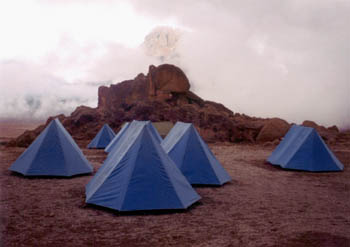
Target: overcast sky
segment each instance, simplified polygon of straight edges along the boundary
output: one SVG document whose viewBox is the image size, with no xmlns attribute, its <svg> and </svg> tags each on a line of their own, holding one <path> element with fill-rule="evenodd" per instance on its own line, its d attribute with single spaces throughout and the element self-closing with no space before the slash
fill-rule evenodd
<svg viewBox="0 0 350 247">
<path fill-rule="evenodd" d="M 193 91 L 203 98 L 223 103 L 233 111 L 259 117 L 281 117 L 290 122 L 301 123 L 305 118 L 327 126 L 335 124 L 341 127 L 350 126 L 350 34 L 349 30 L 350 0 L 244 0 L 225 0 L 171 1 L 151 0 L 147 1 L 79 0 L 5 0 L 0 2 L 0 90 L 0 117 L 28 117 L 43 118 L 63 112 L 68 115 L 78 104 L 97 106 L 97 86 L 134 78 L 140 72 L 146 73 L 150 64 L 161 64 L 156 58 L 147 56 L 141 46 L 146 35 L 158 26 L 169 26 L 183 31 L 177 49 L 178 56 L 176 60 L 168 60 L 182 68 L 189 78 Z"/>
</svg>

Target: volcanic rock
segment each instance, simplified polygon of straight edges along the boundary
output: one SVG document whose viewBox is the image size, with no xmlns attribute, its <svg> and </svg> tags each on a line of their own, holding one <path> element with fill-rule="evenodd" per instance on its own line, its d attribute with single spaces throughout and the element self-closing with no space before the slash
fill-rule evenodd
<svg viewBox="0 0 350 247">
<path fill-rule="evenodd" d="M 175 66 L 167 64 L 163 64 L 158 67 L 150 66 L 149 71 L 149 76 L 150 92 L 151 96 L 157 96 L 157 93 L 165 94 L 178 93 L 184 93 L 189 91 L 190 85 L 188 80 L 186 76 L 183 71 L 179 68 Z"/>
<path fill-rule="evenodd" d="M 318 131 L 324 131 L 327 129 L 323 126 L 318 125 L 314 122 L 309 120 L 305 120 L 302 124 L 302 126 L 309 127 L 316 129 Z"/>
<path fill-rule="evenodd" d="M 338 138 L 339 130 L 336 126 L 334 126 L 327 128 L 321 125 L 319 125 L 314 122 L 309 120 L 306 120 L 301 124 L 306 127 L 311 127 L 317 130 L 317 131 L 323 139 L 324 140 L 329 144 L 331 144 L 335 143 L 337 138 Z"/>
<path fill-rule="evenodd" d="M 173 65 L 165 64 L 156 67 L 151 64 L 147 75 L 139 74 L 132 80 L 128 80 L 112 85 L 98 87 L 98 104 L 97 109 L 85 106 L 80 106 L 68 116 L 61 115 L 57 116 L 66 129 L 76 140 L 87 141 L 91 140 L 105 123 L 109 124 L 116 132 L 125 121 L 139 120 L 150 120 L 154 122 L 161 122 L 168 121 L 173 123 L 177 121 L 190 122 L 194 124 L 203 138 L 209 142 L 260 142 L 273 141 L 282 137 L 288 130 L 289 124 L 281 119 L 265 119 L 248 116 L 244 114 L 234 113 L 222 104 L 204 100 L 190 91 L 190 84 L 188 79 L 181 69 Z M 10 146 L 28 146 L 54 117 L 50 117 L 45 124 L 32 131 L 27 131 L 9 143 Z M 333 127 L 323 133 L 336 132 Z"/>
<path fill-rule="evenodd" d="M 278 118 L 272 118 L 274 119 L 267 120 L 258 135 L 256 139 L 259 142 L 267 142 L 282 138 L 287 132 L 289 130 L 290 126 L 286 121 Z"/>
</svg>

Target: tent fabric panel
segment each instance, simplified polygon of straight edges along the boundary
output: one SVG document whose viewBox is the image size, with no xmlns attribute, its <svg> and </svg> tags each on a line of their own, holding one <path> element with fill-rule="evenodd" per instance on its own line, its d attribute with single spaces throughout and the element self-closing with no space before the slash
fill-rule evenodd
<svg viewBox="0 0 350 247">
<path fill-rule="evenodd" d="M 310 171 L 338 171 L 343 170 L 343 166 L 339 160 L 334 155 L 324 142 L 315 129 L 308 127 L 293 125 L 281 143 L 276 148 L 267 160 L 272 164 L 279 165 L 283 168 Z"/>
<path fill-rule="evenodd" d="M 161 150 L 157 151 L 162 154 L 160 157 L 163 161 L 164 166 L 171 181 L 182 203 L 182 208 L 187 208 L 195 202 L 199 200 L 201 198 L 193 189 L 190 183 L 185 176 L 177 166 L 171 158 L 171 157 L 167 155 L 160 145 L 155 147 Z"/>
<path fill-rule="evenodd" d="M 177 143 L 179 143 L 180 140 L 188 130 L 191 124 L 181 122 L 177 122 L 173 127 L 165 138 L 162 142 L 162 146 L 166 153 L 170 153 L 174 148 Z"/>
<path fill-rule="evenodd" d="M 192 123 L 177 122 L 166 138 L 162 143 L 162 146 L 191 184 L 209 184 L 220 185 L 231 180 L 231 178 L 202 139 Z"/>
<path fill-rule="evenodd" d="M 143 131 L 142 135 L 147 135 L 142 140 L 137 155 L 137 159 L 135 163 L 135 167 L 129 181 L 124 201 L 123 202 L 122 211 L 142 210 L 165 209 L 183 208 L 183 206 L 176 193 L 165 169 L 153 142 L 158 140 L 152 140 L 153 137 L 147 131 Z"/>
<path fill-rule="evenodd" d="M 291 150 L 291 146 L 295 140 L 299 135 L 302 130 L 303 129 L 296 125 L 292 125 L 292 126 L 287 133 L 283 139 L 280 143 L 275 149 L 269 157 L 268 160 L 271 164 L 276 165 L 280 165 L 280 160 L 284 157 L 286 153 L 293 153 L 289 150 Z"/>
<path fill-rule="evenodd" d="M 339 161 L 328 147 L 324 142 L 317 132 L 314 129 L 313 134 L 313 154 L 314 161 L 313 165 L 311 169 L 313 171 L 340 171 L 344 169 L 344 168 L 343 164 Z"/>
<path fill-rule="evenodd" d="M 26 175 L 26 174 L 36 155 L 40 148 L 41 144 L 45 138 L 47 132 L 49 127 L 46 127 L 41 133 L 31 144 L 16 160 L 9 168 L 10 171 L 12 171 L 20 173 L 24 175 Z M 49 126 L 52 124 L 50 122 Z"/>
<path fill-rule="evenodd" d="M 278 165 L 282 166 L 287 164 L 293 156 L 298 150 L 305 140 L 310 134 L 312 130 L 311 128 L 305 128 L 295 125 L 293 125 L 287 133 L 283 140 L 281 142 L 276 148 L 273 152 L 268 159 L 268 163 L 269 162 L 274 165 Z"/>
<path fill-rule="evenodd" d="M 188 140 L 187 146 L 182 167 L 181 165 L 181 170 L 190 183 L 191 184 L 220 184 L 220 183 L 205 152 L 201 146 L 199 141 L 192 129 L 190 132 L 190 136 Z"/>
<path fill-rule="evenodd" d="M 68 174 L 66 163 L 61 145 L 59 138 L 59 134 L 58 132 L 57 125 L 53 124 L 50 127 L 31 165 L 27 172 L 27 175 L 39 175 L 62 176 L 67 176 Z"/>
<path fill-rule="evenodd" d="M 100 129 L 98 133 L 96 135 L 88 145 L 87 148 L 96 148 L 98 145 L 98 143 L 102 135 L 103 131 L 104 128 Z"/>
<path fill-rule="evenodd" d="M 69 133 L 60 122 L 58 119 L 54 119 L 56 120 L 53 120 L 57 126 L 60 131 L 59 132 L 63 134 L 65 138 L 62 139 L 65 139 L 70 142 L 73 147 L 75 151 L 82 153 L 82 151 L 81 150 L 72 137 Z"/>
<path fill-rule="evenodd" d="M 279 144 L 273 151 L 269 157 L 268 160 L 271 164 L 275 165 L 275 160 L 278 160 L 281 155 L 288 147 L 292 141 L 295 136 L 296 136 L 296 131 L 297 133 L 300 129 L 295 125 L 292 125 L 289 129 L 287 133 Z"/>
<path fill-rule="evenodd" d="M 197 136 L 196 137 L 198 140 L 210 163 L 213 170 L 218 180 L 220 185 L 221 185 L 232 180 L 230 176 L 224 168 L 220 163 L 212 152 L 209 147 L 203 140 L 200 136 L 199 134 L 194 127 L 195 126 L 192 126 L 193 130 L 193 134 Z"/>
<path fill-rule="evenodd" d="M 106 148 L 106 147 L 110 142 L 113 138 L 114 137 L 111 137 L 107 136 L 109 137 L 104 136 L 104 138 L 102 135 L 101 137 L 97 142 L 95 146 L 95 148 L 102 149 Z"/>
<path fill-rule="evenodd" d="M 162 141 L 163 140 L 158 131 L 154 126 L 151 121 L 146 121 L 146 124 L 147 126 L 150 130 L 152 134 L 155 138 L 158 143 L 161 143 Z"/>
<path fill-rule="evenodd" d="M 66 176 L 74 176 L 72 175 L 91 173 L 93 172 L 93 168 L 89 161 L 88 161 L 83 153 L 72 137 L 60 122 L 56 118 L 55 120 L 56 126 L 60 144 L 65 161 L 66 171 L 67 171 Z"/>
<path fill-rule="evenodd" d="M 97 179 L 94 177 L 88 185 L 86 191 L 86 202 L 106 207 L 117 210 L 121 210 L 126 191 L 129 183 L 130 174 L 131 174 L 134 168 L 134 165 L 136 158 L 135 152 L 131 151 L 122 156 L 122 158 L 116 165 L 104 166 L 108 169 L 101 170 L 102 176 L 96 176 Z"/>
<path fill-rule="evenodd" d="M 131 122 L 129 126 L 122 135 L 119 139 L 114 142 L 114 146 L 109 148 L 108 151 L 109 152 L 108 157 L 109 159 L 110 154 L 115 152 L 116 147 L 119 145 L 120 145 L 120 140 L 125 136 L 127 136 L 134 131 L 133 128 L 135 128 L 136 125 L 132 124 L 134 122 L 140 123 L 145 125 L 150 131 L 151 133 L 156 139 L 158 143 L 161 143 L 162 139 L 157 131 L 150 121 L 137 121 L 135 120 Z"/>
<path fill-rule="evenodd" d="M 93 172 L 93 168 L 92 166 L 83 153 L 79 147 L 78 147 L 73 138 L 66 139 L 66 135 L 63 131 L 59 131 L 58 134 L 59 136 L 60 146 L 62 150 L 62 153 L 64 157 L 66 170 L 66 175 L 69 176 L 74 176 L 72 175 L 91 173 Z"/>
<path fill-rule="evenodd" d="M 115 135 L 115 133 L 111 127 L 107 124 L 104 124 L 104 127 L 106 132 L 111 139 L 113 139 Z"/>
<path fill-rule="evenodd" d="M 301 129 L 297 127 L 299 126 L 293 125 L 291 127 L 282 140 L 272 153 L 268 158 L 268 160 L 271 164 L 275 165 L 279 165 L 277 161 L 283 154 L 297 135 L 297 134 Z"/>
<path fill-rule="evenodd" d="M 119 163 L 129 151 L 132 147 L 138 136 L 142 128 L 135 128 L 136 124 L 132 122 L 132 128 L 136 131 L 130 132 L 127 139 L 126 136 L 122 136 L 120 141 L 121 145 L 117 145 L 115 151 L 110 153 L 109 157 L 105 161 L 91 180 L 86 186 L 86 192 L 87 198 L 92 196 L 96 191 L 105 181 L 113 171 Z"/>
<path fill-rule="evenodd" d="M 110 152 L 112 151 L 113 147 L 117 144 L 120 139 L 124 134 L 128 128 L 130 123 L 128 122 L 126 122 L 122 127 L 120 131 L 117 134 L 107 146 L 104 151 L 109 153 Z"/>
<path fill-rule="evenodd" d="M 168 177 L 174 188 L 177 194 L 179 199 L 182 203 L 182 207 L 180 208 L 186 208 L 188 207 L 201 198 L 192 187 L 189 182 L 177 166 L 164 150 L 160 144 L 159 146 L 157 142 L 155 145 L 154 143 L 154 149 L 158 151 L 157 152 L 167 173 Z"/>
<path fill-rule="evenodd" d="M 59 121 L 57 118 L 53 122 L 53 127 L 52 127 L 54 131 L 50 131 L 51 134 L 55 133 L 51 140 L 46 139 L 47 143 L 46 144 L 42 143 L 41 149 L 47 157 L 47 163 L 50 164 L 45 166 L 49 174 L 43 174 L 41 175 L 60 176 L 73 176 L 73 175 L 90 173 L 94 170 L 74 140 Z M 55 172 L 56 167 L 61 169 L 61 173 Z M 53 147 L 50 148 L 51 145 L 55 145 L 55 148 Z M 52 153 L 49 155 L 50 151 Z M 57 161 L 60 159 L 60 162 Z"/>
<path fill-rule="evenodd" d="M 186 198 L 191 198 L 193 202 L 195 198 L 200 198 L 180 172 L 174 163 L 167 164 L 176 170 L 169 173 L 164 160 L 172 161 L 166 154 L 145 122 L 139 121 L 133 121 L 130 127 L 134 130 L 121 139 L 121 143 L 106 162 L 102 166 L 86 187 L 86 202 L 123 211 L 158 209 L 183 208 L 190 203 Z M 187 184 L 187 191 L 178 191 L 177 188 L 181 188 L 180 181 Z M 182 179 L 171 179 L 177 176 L 182 177 Z M 172 181 L 175 181 L 175 186 Z"/>
<path fill-rule="evenodd" d="M 189 136 L 190 136 L 190 132 L 188 131 L 184 132 L 180 139 L 172 146 L 175 148 L 171 148 L 168 152 L 169 157 L 173 160 L 176 165 L 180 170 L 184 163 L 184 160 L 187 148 Z M 176 138 L 177 136 L 175 135 L 174 137 Z"/>
<path fill-rule="evenodd" d="M 296 139 L 295 144 L 296 142 L 296 149 L 292 149 L 296 151 L 291 155 L 293 155 L 286 163 L 282 163 L 283 161 L 281 162 L 281 166 L 282 168 L 299 170 L 308 170 L 312 167 L 313 163 L 313 137 L 312 139 L 309 133 L 307 134 L 309 135 L 302 135 L 306 132 L 301 132 L 299 136 L 298 135 L 299 139 Z"/>
<path fill-rule="evenodd" d="M 114 146 L 112 147 L 111 148 L 108 154 L 106 159 L 105 159 L 104 163 L 109 161 L 108 160 L 116 153 L 118 153 L 117 149 L 118 150 L 119 150 L 121 145 L 125 145 L 125 143 L 128 143 L 135 138 L 136 138 L 135 133 L 140 133 L 140 126 L 144 126 L 142 125 L 146 122 L 144 121 L 131 121 L 133 122 L 129 123 L 127 128 L 123 134 L 119 137 L 119 139 L 114 142 Z M 130 141 L 125 141 L 125 140 L 129 140 Z"/>
<path fill-rule="evenodd" d="M 296 154 L 301 148 L 308 139 L 312 131 L 312 129 L 310 128 L 301 128 L 300 130 L 296 132 L 294 137 L 290 144 L 286 150 L 280 158 L 280 165 L 284 165 L 289 163 L 291 159 L 293 159 Z M 304 151 L 304 152 L 308 152 L 306 148 Z M 309 142 L 310 145 L 312 145 L 312 142 Z M 302 155 L 302 151 L 300 154 Z M 307 146 L 304 147 L 307 148 Z"/>
<path fill-rule="evenodd" d="M 65 129 L 58 119 L 53 119 L 45 129 L 20 157 L 18 160 L 23 165 L 21 170 L 16 169 L 16 160 L 15 166 L 11 166 L 10 170 L 21 172 L 23 175 L 34 176 L 70 176 L 83 173 L 90 173 L 93 169 L 73 139 Z"/>
<path fill-rule="evenodd" d="M 282 156 L 283 158 L 284 153 L 289 152 L 290 147 L 291 143 L 293 143 L 295 139 L 299 134 L 301 130 L 302 129 L 297 127 L 299 126 L 293 125 L 292 126 L 284 137 L 283 139 L 275 149 L 269 157 L 268 160 L 271 164 L 276 165 L 280 165 L 279 162 Z"/>
<path fill-rule="evenodd" d="M 103 126 L 94 138 L 88 145 L 87 148 L 106 148 L 111 141 L 114 137 L 115 135 L 113 131 L 109 126 L 108 124 L 104 124 Z"/>
</svg>

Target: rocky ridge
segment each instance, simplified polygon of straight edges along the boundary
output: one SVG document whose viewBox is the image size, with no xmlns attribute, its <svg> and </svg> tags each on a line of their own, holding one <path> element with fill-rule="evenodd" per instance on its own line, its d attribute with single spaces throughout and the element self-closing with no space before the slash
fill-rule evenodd
<svg viewBox="0 0 350 247">
<path fill-rule="evenodd" d="M 288 131 L 290 124 L 284 120 L 278 118 L 266 119 L 253 117 L 233 112 L 221 104 L 204 100 L 190 91 L 190 82 L 182 70 L 174 65 L 164 64 L 157 67 L 151 64 L 147 75 L 139 74 L 132 80 L 128 80 L 112 85 L 98 87 L 98 104 L 97 109 L 85 106 L 80 106 L 69 116 L 60 115 L 56 116 L 76 140 L 88 140 L 92 139 L 104 123 L 108 123 L 116 132 L 124 122 L 135 120 L 150 120 L 154 122 L 169 121 L 173 122 L 180 121 L 193 123 L 197 128 L 204 139 L 209 142 L 222 142 L 271 143 L 276 144 Z M 26 131 L 7 145 L 27 147 L 54 117 L 50 117 L 45 124 L 38 127 L 32 131 Z M 302 125 L 315 127 L 327 142 L 334 143 L 340 135 L 337 127 L 326 128 L 310 121 L 305 121 Z"/>
</svg>

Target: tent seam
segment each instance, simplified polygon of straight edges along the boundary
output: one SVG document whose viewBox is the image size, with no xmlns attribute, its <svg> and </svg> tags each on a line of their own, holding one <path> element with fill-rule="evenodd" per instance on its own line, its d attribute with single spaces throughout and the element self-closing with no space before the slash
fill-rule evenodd
<svg viewBox="0 0 350 247">
<path fill-rule="evenodd" d="M 121 211 L 123 207 L 125 200 L 124 202 L 126 195 L 126 191 L 127 193 L 130 183 L 130 179 L 132 176 L 134 172 L 136 166 L 137 156 L 135 156 L 135 158 L 133 160 L 133 166 L 132 170 L 131 170 L 127 180 L 126 180 L 128 183 L 126 187 L 125 191 L 123 191 L 123 195 L 121 197 L 121 202 L 120 209 Z M 129 151 L 132 146 L 135 145 L 136 142 L 139 141 L 140 138 L 144 133 L 145 124 L 142 128 L 142 131 L 134 141 L 132 145 L 128 148 L 128 152 Z M 141 145 L 141 141 L 138 145 L 137 149 L 137 153 L 139 152 Z M 125 152 L 124 157 L 125 155 L 127 152 Z"/>
<path fill-rule="evenodd" d="M 33 155 L 33 159 L 31 160 L 30 164 L 34 161 L 37 156 L 40 149 L 40 147 L 47 136 L 48 131 L 46 131 L 45 135 L 42 139 L 40 143 L 38 144 L 38 148 L 35 153 L 35 155 Z M 31 166 L 29 165 L 28 165 L 26 170 L 25 170 L 23 174 L 27 174 Z M 30 147 L 29 145 L 28 149 Z"/>
<path fill-rule="evenodd" d="M 201 150 L 205 155 L 205 156 L 208 161 L 210 165 L 209 166 L 212 171 L 215 175 L 215 178 L 219 184 L 221 184 L 221 180 L 220 182 L 219 177 L 214 168 L 213 168 L 209 158 L 203 146 L 203 144 L 201 140 L 198 139 L 202 137 L 199 136 L 199 134 L 196 130 L 195 128 L 194 131 L 194 132 L 197 137 L 197 139 L 200 145 Z"/>
<path fill-rule="evenodd" d="M 285 166 L 287 166 L 291 160 L 292 160 L 295 155 L 299 150 L 302 145 L 303 145 L 305 141 L 312 132 L 311 130 L 310 132 L 306 134 L 304 138 L 303 138 L 301 142 L 299 142 L 297 148 L 294 149 L 296 150 L 294 150 L 292 155 L 291 155 L 289 160 L 287 161 Z M 281 165 L 279 165 L 282 167 L 285 167 Z"/>
</svg>

